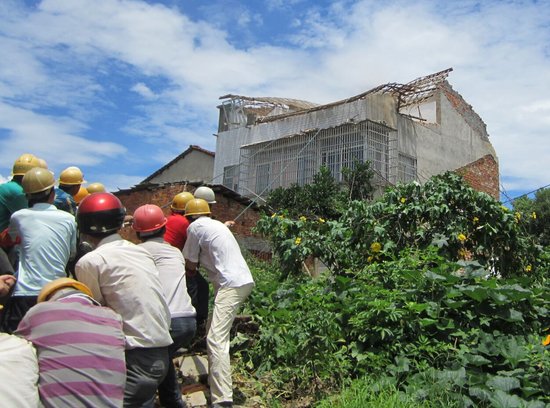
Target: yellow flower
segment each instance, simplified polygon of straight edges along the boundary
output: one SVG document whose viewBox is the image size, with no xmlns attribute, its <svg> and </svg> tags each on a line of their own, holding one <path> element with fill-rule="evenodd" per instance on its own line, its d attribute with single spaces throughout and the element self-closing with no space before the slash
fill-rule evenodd
<svg viewBox="0 0 550 408">
<path fill-rule="evenodd" d="M 307 220 L 306 217 L 302 216 L 299 217 L 300 221 L 305 222 Z"/>
<path fill-rule="evenodd" d="M 403 196 L 400 200 L 400 201 L 403 205 L 406 201 L 406 198 L 404 197 Z"/>
<path fill-rule="evenodd" d="M 297 237 L 295 240 L 295 245 L 299 245 L 300 244 L 302 240 L 301 237 Z"/>
<path fill-rule="evenodd" d="M 505 212 L 507 212 L 509 210 L 508 207 L 507 207 L 503 205 L 501 205 L 501 209 Z"/>
<path fill-rule="evenodd" d="M 371 251 L 375 253 L 380 252 L 381 248 L 382 248 L 380 243 L 378 242 L 373 242 L 370 247 Z"/>
<path fill-rule="evenodd" d="M 532 216 L 531 214 L 532 219 L 536 219 L 537 217 L 536 212 L 532 212 Z"/>
<path fill-rule="evenodd" d="M 275 213 L 273 213 L 271 217 L 271 218 L 275 218 L 277 214 Z"/>
<path fill-rule="evenodd" d="M 550 345 L 550 335 L 549 335 L 542 341 L 542 345 L 544 346 L 546 346 Z"/>
<path fill-rule="evenodd" d="M 371 263 L 373 260 L 373 256 L 369 256 L 367 259 L 367 262 Z"/>
<path fill-rule="evenodd" d="M 284 215 L 282 213 L 280 216 L 279 214 L 279 218 L 284 219 Z"/>
<path fill-rule="evenodd" d="M 477 216 L 473 218 L 473 223 L 475 224 L 479 222 L 479 218 Z"/>
<path fill-rule="evenodd" d="M 532 266 L 530 265 L 528 265 L 524 268 L 525 272 L 531 272 L 532 268 Z"/>
<path fill-rule="evenodd" d="M 515 212 L 514 215 L 516 223 L 518 223 L 520 221 L 521 217 L 521 213 L 517 212 Z"/>
<path fill-rule="evenodd" d="M 325 220 L 323 218 L 319 218 L 318 222 L 319 221 L 321 223 L 325 223 Z"/>
<path fill-rule="evenodd" d="M 464 234 L 460 233 L 461 234 L 458 234 L 457 238 L 460 242 L 464 242 L 467 238 Z"/>
</svg>

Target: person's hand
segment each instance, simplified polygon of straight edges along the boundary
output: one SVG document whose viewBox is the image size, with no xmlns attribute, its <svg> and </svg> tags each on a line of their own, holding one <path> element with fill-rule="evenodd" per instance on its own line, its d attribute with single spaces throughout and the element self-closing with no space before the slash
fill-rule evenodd
<svg viewBox="0 0 550 408">
<path fill-rule="evenodd" d="M 229 228 L 231 228 L 235 225 L 235 221 L 230 220 L 228 222 L 227 220 L 224 224 Z"/>
<path fill-rule="evenodd" d="M 15 285 L 16 279 L 14 276 L 10 275 L 0 275 L 0 296 L 4 296 L 8 294 L 11 288 Z"/>
</svg>

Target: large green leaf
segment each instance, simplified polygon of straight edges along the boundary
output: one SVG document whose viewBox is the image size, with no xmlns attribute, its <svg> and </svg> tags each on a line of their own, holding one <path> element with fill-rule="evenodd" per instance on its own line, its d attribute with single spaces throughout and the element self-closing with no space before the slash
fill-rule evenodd
<svg viewBox="0 0 550 408">
<path fill-rule="evenodd" d="M 495 393 L 490 396 L 490 400 L 494 408 L 518 408 L 522 406 L 522 400 L 518 397 L 514 395 L 511 395 L 501 390 L 497 390 Z"/>
<path fill-rule="evenodd" d="M 439 373 L 439 378 L 450 382 L 461 387 L 466 383 L 466 371 L 464 367 L 462 367 L 457 370 L 444 370 Z"/>
<path fill-rule="evenodd" d="M 487 401 L 489 400 L 491 396 L 491 392 L 488 390 L 484 388 L 478 387 L 470 387 L 468 391 L 469 391 L 469 395 L 478 399 L 482 401 Z"/>
<path fill-rule="evenodd" d="M 467 296 L 479 302 L 483 301 L 484 300 L 488 297 L 487 289 L 480 286 L 470 285 L 465 286 L 461 287 L 462 292 Z"/>
<path fill-rule="evenodd" d="M 486 365 L 491 363 L 491 360 L 488 359 L 478 354 L 465 354 L 463 357 L 466 362 L 474 366 L 481 366 Z"/>
<path fill-rule="evenodd" d="M 497 390 L 506 391 L 506 392 L 520 387 L 520 381 L 516 378 L 512 377 L 496 376 L 492 376 L 486 383 L 487 386 Z"/>
</svg>

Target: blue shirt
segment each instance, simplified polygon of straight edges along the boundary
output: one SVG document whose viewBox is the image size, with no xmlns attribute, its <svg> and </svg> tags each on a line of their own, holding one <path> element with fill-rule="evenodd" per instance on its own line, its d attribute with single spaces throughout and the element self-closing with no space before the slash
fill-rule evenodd
<svg viewBox="0 0 550 408">
<path fill-rule="evenodd" d="M 11 215 L 18 210 L 28 207 L 28 203 L 23 189 L 21 185 L 15 181 L 11 181 L 0 185 L 0 232 L 7 228 L 9 224 Z"/>
<path fill-rule="evenodd" d="M 72 195 L 59 188 L 55 188 L 55 193 L 54 204 L 58 209 L 69 213 L 76 217 L 77 205 Z"/>
<path fill-rule="evenodd" d="M 19 248 L 19 261 L 17 275 L 18 280 L 15 287 L 14 296 L 37 296 L 44 285 L 49 282 L 58 278 L 66 276 L 65 268 L 70 258 L 74 256 L 76 252 L 77 230 L 74 216 L 59 210 L 53 205 L 46 203 L 39 203 L 30 208 L 19 210 L 12 215 L 9 228 L 9 234 L 14 240 L 17 235 L 22 239 Z"/>
</svg>

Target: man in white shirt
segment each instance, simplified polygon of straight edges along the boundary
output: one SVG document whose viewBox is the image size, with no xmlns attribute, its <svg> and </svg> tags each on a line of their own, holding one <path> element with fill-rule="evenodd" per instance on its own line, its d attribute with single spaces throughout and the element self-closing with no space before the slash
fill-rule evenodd
<svg viewBox="0 0 550 408">
<path fill-rule="evenodd" d="M 251 273 L 241 253 L 239 245 L 231 232 L 226 225 L 209 217 L 211 213 L 208 203 L 202 199 L 195 199 L 188 202 L 186 206 L 186 216 L 191 223 L 187 231 L 187 238 L 183 251 L 188 276 L 197 273 L 198 264 L 205 268 L 214 287 L 215 296 L 212 316 L 207 336 L 207 347 L 209 362 L 209 382 L 213 408 L 226 407 L 232 407 L 233 398 L 229 350 L 230 346 L 230 330 L 236 315 L 240 307 L 249 295 L 254 285 Z"/>
<path fill-rule="evenodd" d="M 126 355 L 127 377 L 124 399 L 124 407 L 153 407 L 156 390 L 166 375 L 169 363 L 168 346 L 173 343 L 169 333 L 170 323 L 170 312 L 166 302 L 153 258 L 146 250 L 124 239 L 117 233 L 124 221 L 125 210 L 118 198 L 111 193 L 95 193 L 85 198 L 80 204 L 77 214 L 77 221 L 84 240 L 90 243 L 95 249 L 82 257 L 76 264 L 75 271 L 77 279 L 89 287 L 94 298 L 101 304 L 109 307 L 122 316 L 123 328 L 126 339 Z"/>
<path fill-rule="evenodd" d="M 144 248 L 152 255 L 158 270 L 159 276 L 171 315 L 170 334 L 174 343 L 169 347 L 169 355 L 171 361 L 178 349 L 188 346 L 194 337 L 196 330 L 196 313 L 187 290 L 185 274 L 185 264 L 182 252 L 164 240 L 165 228 L 167 220 L 161 208 L 151 203 L 138 207 L 134 213 L 132 227 L 136 232 L 138 237 L 142 242 L 139 246 Z M 158 388 L 159 400 L 162 406 L 168 408 L 183 408 L 187 406 L 183 401 L 174 363 L 170 361 L 166 377 Z"/>
</svg>

